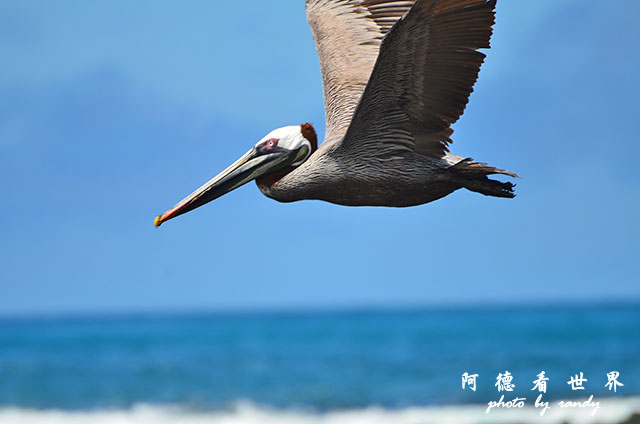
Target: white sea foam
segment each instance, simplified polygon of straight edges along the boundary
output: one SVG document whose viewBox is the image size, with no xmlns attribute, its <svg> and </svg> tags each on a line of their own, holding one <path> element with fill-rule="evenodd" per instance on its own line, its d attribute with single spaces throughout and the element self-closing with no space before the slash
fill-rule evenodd
<svg viewBox="0 0 640 424">
<path fill-rule="evenodd" d="M 562 423 L 599 424 L 616 424 L 626 420 L 635 413 L 640 413 L 640 397 L 633 398 L 615 398 L 600 400 L 602 408 L 595 416 L 591 416 L 590 411 L 582 409 L 562 409 L 556 406 L 541 417 L 538 410 L 530 406 L 516 410 L 495 410 L 485 415 L 486 406 L 414 407 L 396 410 L 374 407 L 317 414 L 299 411 L 273 409 L 242 402 L 229 410 L 223 411 L 200 412 L 188 411 L 179 407 L 163 406 L 139 405 L 126 410 L 70 411 L 48 410 L 44 411 L 6 407 L 0 409 L 0 424 L 206 424 L 385 424 L 457 424 L 520 423 L 524 424 L 533 423 L 558 424 Z"/>
</svg>

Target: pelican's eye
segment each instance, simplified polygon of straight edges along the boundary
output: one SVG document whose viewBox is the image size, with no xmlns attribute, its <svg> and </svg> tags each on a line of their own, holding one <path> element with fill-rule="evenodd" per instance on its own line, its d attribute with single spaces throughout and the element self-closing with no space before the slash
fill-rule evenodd
<svg viewBox="0 0 640 424">
<path fill-rule="evenodd" d="M 277 146 L 279 140 L 274 138 L 272 138 L 265 141 L 264 146 L 267 150 L 271 150 Z"/>
</svg>

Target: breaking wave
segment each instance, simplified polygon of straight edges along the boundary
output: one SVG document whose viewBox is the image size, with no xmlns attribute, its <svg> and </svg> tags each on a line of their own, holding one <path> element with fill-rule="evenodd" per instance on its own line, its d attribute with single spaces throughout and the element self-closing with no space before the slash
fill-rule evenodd
<svg viewBox="0 0 640 424">
<path fill-rule="evenodd" d="M 316 413 L 300 410 L 284 410 L 261 406 L 248 402 L 238 402 L 230 409 L 213 411 L 192 411 L 178 406 L 162 406 L 142 404 L 123 410 L 101 410 L 79 411 L 26 409 L 10 407 L 0 407 L 0 423 L 5 424 L 189 424 L 360 424 L 441 424 L 520 423 L 524 424 L 531 423 L 559 424 L 564 423 L 597 424 L 617 424 L 629 422 L 631 417 L 640 413 L 640 396 L 631 398 L 612 398 L 601 400 L 601 408 L 593 417 L 590 409 L 563 409 L 556 406 L 546 412 L 543 418 L 533 406 L 526 406 L 522 409 L 493 410 L 488 416 L 485 412 L 486 406 L 477 405 L 425 407 L 412 407 L 401 409 L 386 409 L 377 407 Z"/>
</svg>

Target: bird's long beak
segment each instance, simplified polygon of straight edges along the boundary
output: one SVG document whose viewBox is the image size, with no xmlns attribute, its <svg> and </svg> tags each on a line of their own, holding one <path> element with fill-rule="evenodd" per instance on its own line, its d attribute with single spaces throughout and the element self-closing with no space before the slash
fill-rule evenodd
<svg viewBox="0 0 640 424">
<path fill-rule="evenodd" d="M 245 184 L 250 181 L 268 173 L 273 172 L 289 164 L 292 160 L 291 155 L 284 150 L 266 154 L 260 154 L 253 148 L 231 165 L 166 212 L 156 217 L 153 224 L 157 227 L 168 220 L 197 208 Z"/>
</svg>

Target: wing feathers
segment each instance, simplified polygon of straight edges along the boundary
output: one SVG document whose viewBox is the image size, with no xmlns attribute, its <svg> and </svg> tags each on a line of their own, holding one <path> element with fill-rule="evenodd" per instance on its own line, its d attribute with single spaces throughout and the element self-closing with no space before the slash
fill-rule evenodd
<svg viewBox="0 0 640 424">
<path fill-rule="evenodd" d="M 393 139 L 394 132 L 399 135 L 398 149 L 406 149 L 406 132 L 412 136 L 413 149 L 421 153 L 440 158 L 446 153 L 452 131 L 450 127 L 463 114 L 485 56 L 476 49 L 489 48 L 494 17 L 495 0 L 418 0 L 408 14 L 401 19 L 384 37 L 377 62 L 357 110 L 343 142 L 344 148 L 375 148 L 376 138 Z"/>
<path fill-rule="evenodd" d="M 385 0 L 306 0 L 307 17 L 316 42 L 321 68 L 325 101 L 325 109 L 327 125 L 327 139 L 341 139 L 347 129 L 369 79 L 377 58 L 383 37 L 412 6 L 415 1 Z"/>
</svg>

